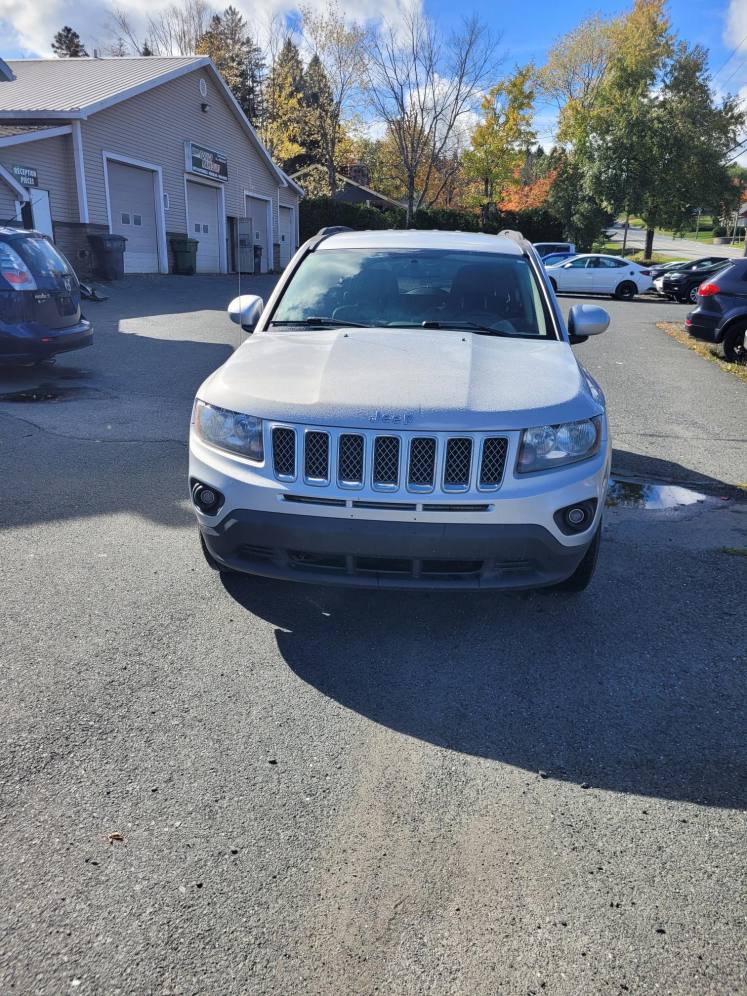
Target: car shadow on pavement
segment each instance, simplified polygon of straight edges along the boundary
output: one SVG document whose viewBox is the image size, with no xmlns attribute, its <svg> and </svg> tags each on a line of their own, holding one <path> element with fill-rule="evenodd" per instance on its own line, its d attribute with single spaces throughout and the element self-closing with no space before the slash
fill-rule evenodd
<svg viewBox="0 0 747 996">
<path fill-rule="evenodd" d="M 227 592 L 248 611 L 274 624 L 280 655 L 298 678 L 339 704 L 387 728 L 442 748 L 501 762 L 582 786 L 730 808 L 747 808 L 747 749 L 744 736 L 745 675 L 743 649 L 747 640 L 741 609 L 723 594 L 744 585 L 744 563 L 740 557 L 727 557 L 721 548 L 697 549 L 690 542 L 692 516 L 724 515 L 732 506 L 714 500 L 679 516 L 613 507 L 606 520 L 599 567 L 588 591 L 575 597 L 551 593 L 429 592 L 330 588 L 232 575 L 221 577 Z M 656 480 L 693 479 L 687 468 L 626 454 L 632 468 L 657 470 Z"/>
<path fill-rule="evenodd" d="M 327 589 L 233 576 L 224 580 L 227 591 L 245 608 L 275 625 L 278 650 L 297 677 L 329 698 L 383 726 L 442 748 L 491 759 L 582 786 L 732 808 L 747 806 L 747 775 L 740 676 L 733 625 L 719 614 L 715 598 L 700 598 L 696 613 L 687 612 L 681 572 L 672 577 L 651 562 L 626 579 L 637 588 L 634 596 L 627 597 L 619 571 L 604 570 L 584 596 L 420 593 Z M 617 553 L 609 548 L 603 556 L 608 568 Z"/>
</svg>

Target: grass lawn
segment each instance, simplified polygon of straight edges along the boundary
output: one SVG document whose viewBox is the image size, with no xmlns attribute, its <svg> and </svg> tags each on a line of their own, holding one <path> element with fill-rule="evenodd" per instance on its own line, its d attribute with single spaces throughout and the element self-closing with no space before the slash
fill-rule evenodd
<svg viewBox="0 0 747 996">
<path fill-rule="evenodd" d="M 707 359 L 714 362 L 724 370 L 732 374 L 747 383 L 747 366 L 742 364 L 729 363 L 719 355 L 718 347 L 692 338 L 687 332 L 683 323 L 675 322 L 657 322 L 657 327 L 665 331 L 669 335 L 685 346 Z"/>
<path fill-rule="evenodd" d="M 633 262 L 641 263 L 645 262 L 649 264 L 664 263 L 678 261 L 679 256 L 660 253 L 654 253 L 651 259 L 644 259 L 644 254 L 642 250 L 632 247 L 626 247 L 625 254 L 625 258 L 629 258 Z M 596 244 L 593 249 L 594 252 L 607 253 L 612 255 L 621 256 L 621 241 L 607 241 Z"/>
</svg>

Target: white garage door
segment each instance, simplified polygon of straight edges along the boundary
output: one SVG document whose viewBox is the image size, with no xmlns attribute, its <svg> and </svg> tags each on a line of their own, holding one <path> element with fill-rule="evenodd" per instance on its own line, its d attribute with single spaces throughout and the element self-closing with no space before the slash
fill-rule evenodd
<svg viewBox="0 0 747 996">
<path fill-rule="evenodd" d="M 280 263 L 281 267 L 285 267 L 289 262 L 295 250 L 294 239 L 293 212 L 291 208 L 280 205 L 279 210 Z"/>
<path fill-rule="evenodd" d="M 217 188 L 194 182 L 187 182 L 189 236 L 198 240 L 197 255 L 197 272 L 208 273 L 216 273 L 220 271 L 219 210 L 219 192 Z"/>
<path fill-rule="evenodd" d="M 108 165 L 108 180 L 112 231 L 127 238 L 124 260 L 124 272 L 135 273 L 158 272 L 159 268 L 155 205 L 155 174 L 151 171 L 116 162 L 110 161 Z"/>
</svg>

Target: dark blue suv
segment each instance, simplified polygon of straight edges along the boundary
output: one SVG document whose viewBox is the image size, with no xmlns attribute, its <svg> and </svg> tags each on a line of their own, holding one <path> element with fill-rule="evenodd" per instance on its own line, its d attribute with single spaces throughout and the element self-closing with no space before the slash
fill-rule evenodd
<svg viewBox="0 0 747 996">
<path fill-rule="evenodd" d="M 697 307 L 688 314 L 685 324 L 688 332 L 694 338 L 721 345 L 724 356 L 730 362 L 747 364 L 747 258 L 736 260 L 717 273 L 706 278 L 697 288 Z"/>
<path fill-rule="evenodd" d="M 70 264 L 46 236 L 38 232 L 0 226 L 0 364 L 42 362 L 58 353 L 91 345 L 93 338 L 92 325 L 81 315 L 79 282 Z"/>
</svg>

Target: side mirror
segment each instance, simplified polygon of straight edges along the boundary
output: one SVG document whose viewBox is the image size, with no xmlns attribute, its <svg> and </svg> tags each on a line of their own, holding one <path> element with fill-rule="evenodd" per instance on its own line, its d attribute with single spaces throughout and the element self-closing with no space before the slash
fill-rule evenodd
<svg viewBox="0 0 747 996">
<path fill-rule="evenodd" d="M 574 305 L 570 310 L 567 323 L 570 343 L 574 345 L 585 341 L 591 336 L 600 334 L 608 329 L 610 322 L 610 317 L 606 310 L 595 305 Z"/>
<path fill-rule="evenodd" d="M 263 311 L 264 303 L 261 297 L 254 295 L 242 295 L 232 300 L 228 307 L 229 318 L 234 322 L 241 325 L 242 329 L 248 333 L 252 333 Z"/>
</svg>

